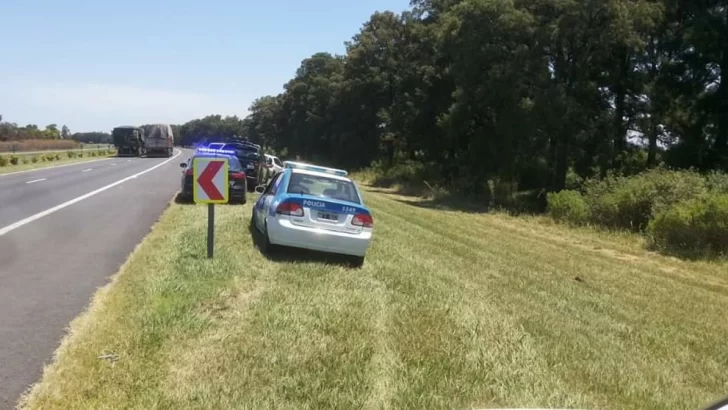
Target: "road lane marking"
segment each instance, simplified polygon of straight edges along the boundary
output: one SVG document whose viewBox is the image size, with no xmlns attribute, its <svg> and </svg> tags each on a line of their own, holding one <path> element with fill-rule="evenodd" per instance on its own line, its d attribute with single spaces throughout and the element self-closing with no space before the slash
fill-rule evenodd
<svg viewBox="0 0 728 410">
<path fill-rule="evenodd" d="M 39 179 L 28 181 L 27 180 L 26 184 L 30 184 L 43 181 L 47 179 L 45 178 L 41 178 Z"/>
<path fill-rule="evenodd" d="M 30 223 L 68 207 L 74 204 L 89 198 L 95 195 L 112 188 L 130 180 L 135 179 L 142 175 L 152 171 L 172 161 L 182 154 L 182 151 L 178 151 L 176 155 L 164 161 L 145 170 L 112 183 L 83 195 L 48 209 L 26 218 L 4 227 L 0 229 L 0 237 L 12 231 Z"/>
<path fill-rule="evenodd" d="M 113 158 L 103 158 L 99 159 L 96 159 L 88 161 L 76 162 L 74 163 L 57 165 L 46 167 L 38 168 L 27 170 L 17 171 L 6 173 L 0 174 L 0 178 L 5 176 L 14 175 L 18 174 L 31 172 L 42 171 L 57 168 L 70 166 L 77 165 L 83 165 L 94 162 L 101 161 L 107 161 Z"/>
<path fill-rule="evenodd" d="M 87 172 L 92 170 L 94 168 L 90 168 L 82 170 L 82 172 Z"/>
</svg>

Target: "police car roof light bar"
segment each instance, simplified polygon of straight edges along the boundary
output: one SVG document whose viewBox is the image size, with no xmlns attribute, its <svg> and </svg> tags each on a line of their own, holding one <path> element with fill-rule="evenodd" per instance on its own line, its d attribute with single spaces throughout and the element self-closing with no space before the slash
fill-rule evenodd
<svg viewBox="0 0 728 410">
<path fill-rule="evenodd" d="M 235 151 L 231 150 L 219 149 L 215 149 L 200 147 L 202 148 L 197 148 L 196 151 L 200 153 L 207 153 L 225 155 L 235 155 Z"/>
<path fill-rule="evenodd" d="M 319 166 L 299 162 L 289 161 L 284 161 L 284 167 L 294 169 L 299 169 L 311 171 L 318 172 L 326 173 L 343 177 L 348 175 L 348 172 L 344 170 L 338 169 Z"/>
</svg>

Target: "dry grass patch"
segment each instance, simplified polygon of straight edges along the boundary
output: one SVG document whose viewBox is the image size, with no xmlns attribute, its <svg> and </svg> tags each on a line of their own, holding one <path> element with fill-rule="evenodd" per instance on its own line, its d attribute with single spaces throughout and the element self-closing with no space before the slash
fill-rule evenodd
<svg viewBox="0 0 728 410">
<path fill-rule="evenodd" d="M 85 408 L 456 408 L 502 406 L 526 406 L 637 409 L 698 408 L 728 391 L 728 320 L 728 264 L 681 261 L 646 252 L 631 235 L 608 236 L 587 230 L 573 230 L 536 219 L 429 209 L 411 198 L 370 191 L 366 195 L 375 217 L 375 241 L 363 269 L 353 269 L 315 257 L 270 260 L 257 251 L 248 232 L 251 205 L 217 207 L 216 259 L 205 260 L 205 207 L 173 205 L 113 281 L 96 296 L 88 312 L 75 320 L 53 363 L 23 403 L 23 408 L 62 409 Z"/>
<path fill-rule="evenodd" d="M 2 141 L 0 141 L 0 153 L 11 152 L 34 151 L 55 150 L 64 150 L 78 148 L 82 147 L 80 142 L 73 140 L 63 140 L 41 139 L 35 140 Z"/>
</svg>

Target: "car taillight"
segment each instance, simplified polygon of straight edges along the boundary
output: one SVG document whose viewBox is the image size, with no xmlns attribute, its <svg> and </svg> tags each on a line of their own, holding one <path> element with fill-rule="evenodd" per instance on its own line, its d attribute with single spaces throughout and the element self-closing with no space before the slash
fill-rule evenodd
<svg viewBox="0 0 728 410">
<path fill-rule="evenodd" d="M 231 179 L 238 180 L 244 180 L 246 177 L 245 173 L 241 172 L 234 172 L 230 174 Z"/>
<path fill-rule="evenodd" d="M 373 219 L 371 215 L 362 213 L 358 213 L 360 214 L 355 214 L 351 222 L 352 225 L 365 227 L 366 228 L 372 228 L 373 226 Z"/>
<path fill-rule="evenodd" d="M 294 203 L 288 202 L 284 202 L 277 206 L 276 213 L 283 215 L 299 216 L 299 217 L 304 215 L 304 211 L 301 205 Z"/>
</svg>

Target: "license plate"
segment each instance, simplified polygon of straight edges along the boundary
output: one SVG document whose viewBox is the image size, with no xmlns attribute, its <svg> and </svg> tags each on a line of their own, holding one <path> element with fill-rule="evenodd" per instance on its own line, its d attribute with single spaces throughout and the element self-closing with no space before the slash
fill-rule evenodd
<svg viewBox="0 0 728 410">
<path fill-rule="evenodd" d="M 338 215 L 330 213 L 323 212 L 319 212 L 318 215 L 319 218 L 322 219 L 330 221 L 338 221 Z"/>
</svg>

